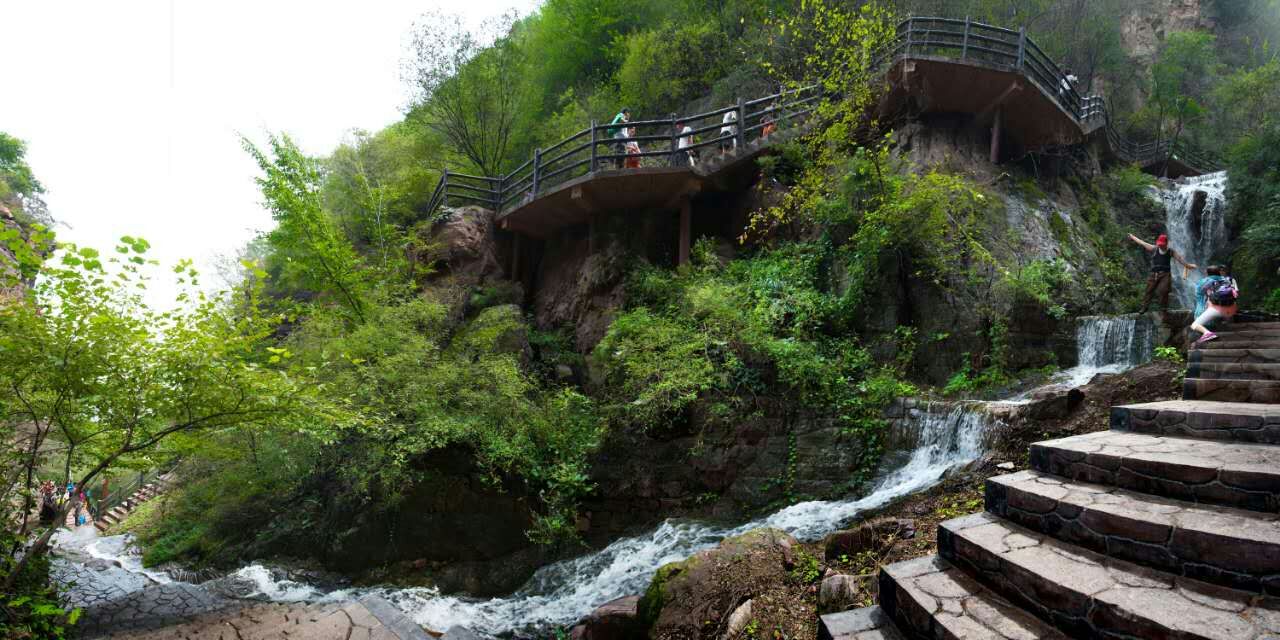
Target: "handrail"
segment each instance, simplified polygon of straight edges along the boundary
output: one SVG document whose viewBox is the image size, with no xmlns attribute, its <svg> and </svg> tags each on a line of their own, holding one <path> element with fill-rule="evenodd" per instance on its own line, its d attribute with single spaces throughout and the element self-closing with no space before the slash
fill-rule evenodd
<svg viewBox="0 0 1280 640">
<path fill-rule="evenodd" d="M 727 143 L 740 150 L 762 138 L 768 123 L 791 126 L 813 114 L 814 108 L 796 109 L 823 96 L 819 85 L 797 88 L 750 100 L 737 99 L 736 104 L 702 113 L 626 123 L 625 129 L 645 129 L 651 132 L 630 137 L 614 137 L 625 126 L 591 122 L 590 126 L 546 148 L 535 149 L 533 157 L 506 174 L 495 177 L 472 176 L 445 170 L 427 206 L 428 215 L 453 200 L 479 204 L 500 213 L 512 206 L 520 206 L 548 189 L 580 175 L 593 173 L 612 163 L 620 169 L 624 162 L 665 157 L 672 167 L 685 162 L 678 144 L 677 122 L 682 122 L 692 130 L 685 137 L 716 133 L 728 126 L 733 134 L 727 142 L 724 134 L 690 144 L 689 151 Z M 1022 74 L 1069 116 L 1087 136 L 1098 129 L 1111 152 L 1123 162 L 1148 166 L 1175 159 L 1202 174 L 1221 162 L 1179 140 L 1135 143 L 1124 137 L 1114 126 L 1105 100 L 1100 95 L 1081 95 L 1057 63 L 1022 28 L 1015 30 L 976 22 L 969 18 L 911 17 L 898 23 L 894 37 L 872 56 L 872 71 L 883 72 L 904 59 L 940 58 L 953 59 Z M 629 154 L 621 149 L 628 142 L 652 142 L 658 148 Z M 465 184 L 466 180 L 483 181 L 492 189 Z M 730 123 L 715 121 L 730 113 L 736 118 Z M 574 141 L 590 138 L 567 149 Z M 748 110 L 768 103 L 765 109 Z"/>
</svg>

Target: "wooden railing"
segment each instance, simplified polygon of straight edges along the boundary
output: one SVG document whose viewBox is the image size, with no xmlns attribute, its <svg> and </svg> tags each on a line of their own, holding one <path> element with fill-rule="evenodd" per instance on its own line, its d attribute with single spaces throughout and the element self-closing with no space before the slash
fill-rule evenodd
<svg viewBox="0 0 1280 640">
<path fill-rule="evenodd" d="M 548 148 L 535 150 L 533 157 L 503 177 L 474 176 L 445 170 L 428 205 L 427 214 L 442 206 L 476 204 L 501 213 L 524 204 L 557 185 L 604 168 L 624 168 L 630 159 L 632 166 L 678 166 L 688 162 L 686 151 L 697 153 L 727 143 L 735 152 L 762 140 L 770 123 L 778 131 L 806 123 L 823 95 L 816 85 L 795 91 L 786 91 L 703 113 L 626 123 L 627 128 L 635 128 L 635 136 L 617 137 L 621 125 L 591 123 L 589 127 Z M 1195 150 L 1180 141 L 1133 143 L 1117 131 L 1102 96 L 1080 94 L 1061 68 L 1021 29 L 1016 31 L 963 19 L 912 17 L 899 23 L 894 37 L 872 61 L 873 70 L 886 70 L 903 59 L 945 58 L 1022 74 L 1075 121 L 1085 136 L 1103 128 L 1106 143 L 1121 161 L 1150 167 L 1173 158 L 1201 173 L 1215 170 L 1221 163 L 1207 154 Z M 627 154 L 623 146 L 628 142 L 640 144 L 640 153 Z M 689 135 L 694 143 L 680 150 L 679 138 Z M 724 126 L 732 126 L 732 136 L 725 138 L 720 135 Z M 688 125 L 693 131 L 682 135 L 676 124 Z M 732 112 L 737 122 L 724 123 L 723 116 Z"/>
<path fill-rule="evenodd" d="M 535 150 L 533 157 L 504 176 L 496 177 L 476 176 L 445 170 L 428 205 L 428 213 L 438 207 L 475 204 L 500 212 L 516 207 L 565 182 L 604 169 L 621 169 L 629 167 L 676 167 L 690 164 L 690 153 L 700 156 L 699 162 L 711 162 L 720 148 L 728 155 L 766 141 L 770 136 L 802 126 L 810 120 L 821 94 L 815 86 L 798 90 L 786 91 L 751 100 L 739 99 L 734 105 L 702 113 L 649 120 L 635 120 L 622 125 L 591 123 L 589 127 L 549 147 Z M 626 145 L 634 142 L 640 151 L 628 154 Z M 688 145 L 681 149 L 681 138 L 687 138 Z M 723 119 L 731 112 L 732 122 Z M 621 134 L 624 130 L 635 134 Z"/>
</svg>

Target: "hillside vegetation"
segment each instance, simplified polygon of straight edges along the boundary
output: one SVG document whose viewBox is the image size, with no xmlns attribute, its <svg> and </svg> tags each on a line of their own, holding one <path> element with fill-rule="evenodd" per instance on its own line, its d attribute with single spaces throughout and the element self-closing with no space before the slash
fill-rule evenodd
<svg viewBox="0 0 1280 640">
<path fill-rule="evenodd" d="M 867 64 L 902 14 L 952 15 L 1026 29 L 1051 55 L 1077 70 L 1084 89 L 1106 91 L 1121 128 L 1136 140 L 1179 139 L 1230 161 L 1233 223 L 1240 241 L 1232 254 L 1250 304 L 1279 310 L 1280 168 L 1280 63 L 1263 37 L 1280 24 L 1275 1 L 1204 3 L 1215 30 L 1167 32 L 1151 61 L 1130 57 L 1121 25 L 1145 9 L 1127 0 L 904 0 L 888 5 L 806 0 L 548 0 L 532 16 L 499 16 L 472 32 L 449 16 L 423 16 L 406 55 L 405 79 L 416 93 L 402 120 L 378 132 L 356 132 L 328 157 L 307 157 L 282 133 L 245 144 L 276 227 L 244 249 L 234 287 L 220 296 L 189 294 L 194 316 L 163 316 L 190 340 L 146 353 L 139 370 L 179 372 L 185 343 L 212 354 L 199 371 L 227 372 L 281 411 L 158 437 L 145 452 L 128 451 L 120 463 L 177 466 L 182 482 L 139 530 L 149 564 L 173 560 L 227 566 L 248 557 L 305 555 L 369 579 L 408 578 L 476 591 L 509 589 L 541 561 L 595 543 L 583 505 L 617 498 L 599 487 L 601 452 L 644 450 L 675 441 L 692 465 L 719 454 L 713 435 L 766 419 L 821 422 L 842 454 L 839 481 L 812 482 L 815 467 L 798 455 L 794 432 L 750 501 L 721 486 L 684 487 L 672 510 L 736 517 L 824 492 L 855 492 L 880 460 L 886 431 L 881 409 L 895 396 L 927 392 L 980 396 L 1061 365 L 1051 339 L 1073 315 L 1134 310 L 1143 266 L 1123 235 L 1157 230 L 1164 214 L 1147 194 L 1155 180 L 1131 166 L 1096 171 L 1089 158 L 1057 150 L 1033 153 L 998 167 L 953 161 L 922 167 L 902 140 L 930 134 L 905 122 L 868 122 L 876 86 Z M 511 170 L 539 149 L 627 107 L 640 119 L 715 106 L 815 81 L 831 90 L 814 133 L 760 161 L 762 177 L 744 209 L 745 228 L 696 242 L 692 264 L 678 269 L 641 251 L 611 252 L 618 296 L 596 341 L 575 340 L 573 324 L 530 317 L 530 291 L 497 277 L 464 278 L 440 229 L 461 219 L 425 208 L 444 168 L 491 176 Z M 104 284 L 96 253 L 74 253 L 75 264 L 46 267 L 57 283 L 89 282 L 85 315 L 123 319 L 138 300 Z M 40 333 L 50 314 L 5 315 L 31 330 L 28 356 L 96 342 L 123 351 L 148 341 L 137 331 Z M 4 136 L 0 146 L 0 203 L 20 199 L 27 226 L 38 213 L 39 185 L 19 163 L 22 145 Z M 135 387 L 53 377 L 31 392 L 91 403 Z M 67 477 L 115 465 L 114 449 L 90 446 L 67 453 Z M 23 397 L 0 389 L 4 420 L 57 423 L 60 408 L 23 408 Z M 511 565 L 500 584 L 458 577 L 452 563 L 475 560 Z M 38 365 L 3 351 L 4 374 L 16 379 Z M 130 238 L 122 259 L 145 271 L 145 241 Z M 174 418 L 154 395 L 153 427 Z M 228 400 L 192 391 L 196 410 Z M 33 292 L 15 304 L 50 307 Z M 658 515 L 638 510 L 626 528 Z M 175 274 L 192 282 L 198 275 L 187 265 Z"/>
</svg>

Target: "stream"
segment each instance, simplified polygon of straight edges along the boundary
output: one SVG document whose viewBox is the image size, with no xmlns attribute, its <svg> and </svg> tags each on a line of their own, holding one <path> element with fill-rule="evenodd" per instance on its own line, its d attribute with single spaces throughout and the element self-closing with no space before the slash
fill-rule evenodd
<svg viewBox="0 0 1280 640">
<path fill-rule="evenodd" d="M 280 567 L 253 564 L 201 585 L 224 596 L 283 602 L 342 602 L 370 593 L 381 595 L 427 629 L 443 630 L 458 625 L 490 635 L 525 637 L 572 624 L 606 601 L 643 591 L 656 569 L 758 527 L 775 527 L 806 541 L 822 538 L 866 511 L 934 485 L 950 471 L 982 456 L 984 436 L 1000 424 L 987 409 L 987 405 L 1029 402 L 1029 393 L 999 401 L 928 405 L 899 429 L 911 430 L 902 437 L 915 447 L 886 455 L 880 473 L 867 494 L 842 500 L 803 502 L 737 526 L 719 526 L 691 520 L 669 519 L 643 535 L 618 539 L 601 550 L 541 567 L 523 587 L 506 597 L 481 599 L 442 594 L 433 588 L 326 588 L 312 584 Z M 76 582 L 66 595 L 73 605 L 87 606 L 150 586 L 174 581 L 177 575 L 145 568 L 127 536 L 96 537 L 91 526 L 59 534 L 54 571 L 60 582 Z M 1101 316 L 1078 318 L 1076 337 L 1079 365 L 1054 375 L 1048 385 L 1069 388 L 1083 385 L 1100 373 L 1119 373 L 1152 359 L 1156 314 Z"/>
</svg>

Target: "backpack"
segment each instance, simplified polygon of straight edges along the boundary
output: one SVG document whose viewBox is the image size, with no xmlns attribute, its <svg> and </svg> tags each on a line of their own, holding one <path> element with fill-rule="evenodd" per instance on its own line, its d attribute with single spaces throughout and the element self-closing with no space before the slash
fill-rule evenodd
<svg viewBox="0 0 1280 640">
<path fill-rule="evenodd" d="M 1215 305 L 1228 306 L 1235 304 L 1238 293 L 1234 281 L 1230 279 L 1226 279 L 1215 283 L 1211 286 L 1208 296 L 1209 301 Z"/>
</svg>

